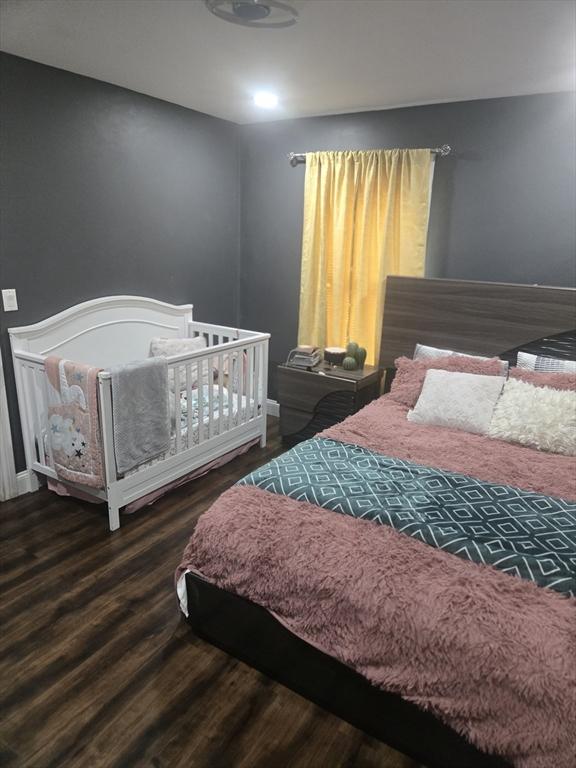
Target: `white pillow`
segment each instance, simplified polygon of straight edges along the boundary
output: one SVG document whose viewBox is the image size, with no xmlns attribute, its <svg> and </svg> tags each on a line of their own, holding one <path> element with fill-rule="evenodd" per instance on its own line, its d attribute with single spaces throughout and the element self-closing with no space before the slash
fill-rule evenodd
<svg viewBox="0 0 576 768">
<path fill-rule="evenodd" d="M 171 338 L 155 337 L 151 339 L 149 357 L 166 357 L 185 354 L 198 351 L 207 347 L 207 343 L 204 335 L 192 338 Z M 171 393 L 175 392 L 175 381 L 174 370 L 169 367 L 169 388 Z M 202 370 L 202 381 L 203 385 L 207 385 L 211 383 L 208 373 L 207 366 L 204 362 Z M 180 391 L 185 391 L 187 386 L 183 369 L 181 369 L 180 384 Z M 191 385 L 193 389 L 198 387 L 197 376 L 193 378 Z M 215 365 L 212 374 L 212 382 L 217 376 L 217 369 Z M 192 367 L 193 372 L 197 371 L 196 365 Z"/>
<path fill-rule="evenodd" d="M 486 361 L 492 358 L 458 352 L 448 349 L 437 348 L 417 343 L 415 349 L 413 356 L 413 359 L 428 359 L 434 357 L 450 357 L 454 356 L 467 357 L 485 361 Z M 501 361 L 502 375 L 506 375 L 508 370 L 509 365 L 507 361 Z"/>
<path fill-rule="evenodd" d="M 427 372 L 420 396 L 413 410 L 408 413 L 407 419 L 412 422 L 423 425 L 442 426 L 478 434 L 486 434 L 494 409 L 505 380 L 503 376 L 491 376 L 431 369 Z"/>
<path fill-rule="evenodd" d="M 571 456 L 576 455 L 576 392 L 568 390 L 559 390 L 548 387 L 541 387 L 516 379 L 509 379 L 506 383 L 501 397 L 495 409 L 488 433 L 492 437 L 533 447 L 539 450 Z"/>
<path fill-rule="evenodd" d="M 576 361 L 558 358 L 536 355 L 524 352 L 518 352 L 517 357 L 517 367 L 526 370 L 538 371 L 556 373 L 576 373 Z"/>
<path fill-rule="evenodd" d="M 413 355 L 413 359 L 421 359 L 433 357 L 448 357 L 455 354 L 453 350 L 437 348 L 417 343 Z"/>
<path fill-rule="evenodd" d="M 196 351 L 200 349 L 206 348 L 207 344 L 204 335 L 192 338 L 171 338 L 155 337 L 151 339 L 149 357 L 155 357 L 159 356 L 164 357 L 184 354 Z"/>
</svg>

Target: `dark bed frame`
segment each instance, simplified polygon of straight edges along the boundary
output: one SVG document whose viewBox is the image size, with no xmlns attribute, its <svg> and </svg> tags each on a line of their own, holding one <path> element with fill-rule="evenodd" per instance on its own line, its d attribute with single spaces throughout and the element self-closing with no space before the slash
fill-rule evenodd
<svg viewBox="0 0 576 768">
<path fill-rule="evenodd" d="M 334 658 L 318 650 L 293 634 L 282 625 L 265 609 L 250 601 L 212 585 L 194 574 L 188 573 L 186 579 L 190 625 L 198 636 L 244 662 L 370 735 L 431 768 L 507 768 L 508 764 L 498 758 L 483 754 L 431 714 L 402 699 L 399 695 L 387 692 L 370 684 L 367 679 Z"/>
<path fill-rule="evenodd" d="M 241 660 L 367 733 L 431 768 L 505 768 L 509 765 L 500 758 L 480 751 L 436 717 L 394 694 L 373 686 L 360 674 L 297 637 L 276 620 L 268 611 L 252 602 L 213 585 L 196 575 L 187 573 L 186 580 L 190 624 L 197 635 Z M 396 277 L 388 278 L 380 363 L 383 368 L 393 369 L 393 360 L 400 355 L 411 356 L 416 342 L 475 354 L 498 355 L 514 364 L 518 350 L 570 359 L 576 359 L 576 289 Z"/>
</svg>

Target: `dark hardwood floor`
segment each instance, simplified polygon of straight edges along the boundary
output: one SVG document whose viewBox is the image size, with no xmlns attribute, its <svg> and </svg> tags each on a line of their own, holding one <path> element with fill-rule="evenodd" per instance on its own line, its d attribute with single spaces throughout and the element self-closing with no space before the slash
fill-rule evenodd
<svg viewBox="0 0 576 768">
<path fill-rule="evenodd" d="M 194 636 L 178 611 L 172 575 L 198 516 L 227 488 L 245 474 L 281 451 L 277 419 L 270 419 L 268 448 L 256 449 L 163 498 L 154 505 L 122 519 L 122 528 L 114 534 L 107 533 L 105 507 L 60 498 L 44 489 L 0 505 L 1 545 L 0 666 L 0 705 L 1 709 L 0 764 L 33 768 L 129 768 L 136 766 L 167 768 L 417 768 L 415 763 Z"/>
</svg>

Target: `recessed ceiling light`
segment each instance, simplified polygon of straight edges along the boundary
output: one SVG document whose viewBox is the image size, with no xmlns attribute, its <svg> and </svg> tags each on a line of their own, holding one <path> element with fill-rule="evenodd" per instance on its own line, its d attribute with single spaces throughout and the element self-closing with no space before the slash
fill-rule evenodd
<svg viewBox="0 0 576 768">
<path fill-rule="evenodd" d="M 278 106 L 278 96 L 272 92 L 266 91 L 257 91 L 254 96 L 254 103 L 257 107 L 268 109 L 272 109 Z"/>
</svg>

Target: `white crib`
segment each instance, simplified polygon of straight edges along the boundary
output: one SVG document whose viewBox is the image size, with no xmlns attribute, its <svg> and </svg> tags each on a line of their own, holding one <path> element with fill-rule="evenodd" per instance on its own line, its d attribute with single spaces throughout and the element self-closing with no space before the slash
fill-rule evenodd
<svg viewBox="0 0 576 768">
<path fill-rule="evenodd" d="M 120 508 L 179 479 L 258 438 L 261 446 L 265 446 L 269 334 L 196 322 L 192 318 L 192 305 L 177 306 L 145 297 L 111 296 L 84 302 L 33 325 L 9 329 L 30 490 L 39 488 L 37 473 L 56 480 L 48 433 L 48 393 L 44 362 L 47 356 L 53 355 L 103 368 L 98 375 L 99 409 L 106 486 L 101 490 L 66 482 L 68 486 L 107 502 L 110 531 L 120 528 Z M 207 347 L 192 353 L 166 358 L 175 383 L 175 392 L 186 392 L 188 406 L 182 430 L 178 412 L 173 430 L 172 447 L 166 455 L 124 476 L 117 476 L 114 451 L 111 376 L 108 369 L 113 365 L 147 358 L 152 337 L 194 337 L 201 335 L 206 338 Z M 215 386 L 208 389 L 208 399 L 194 424 L 192 402 L 192 382 L 202 382 L 203 371 L 211 371 L 216 367 L 219 372 Z M 223 409 L 225 395 L 229 406 Z"/>
</svg>

